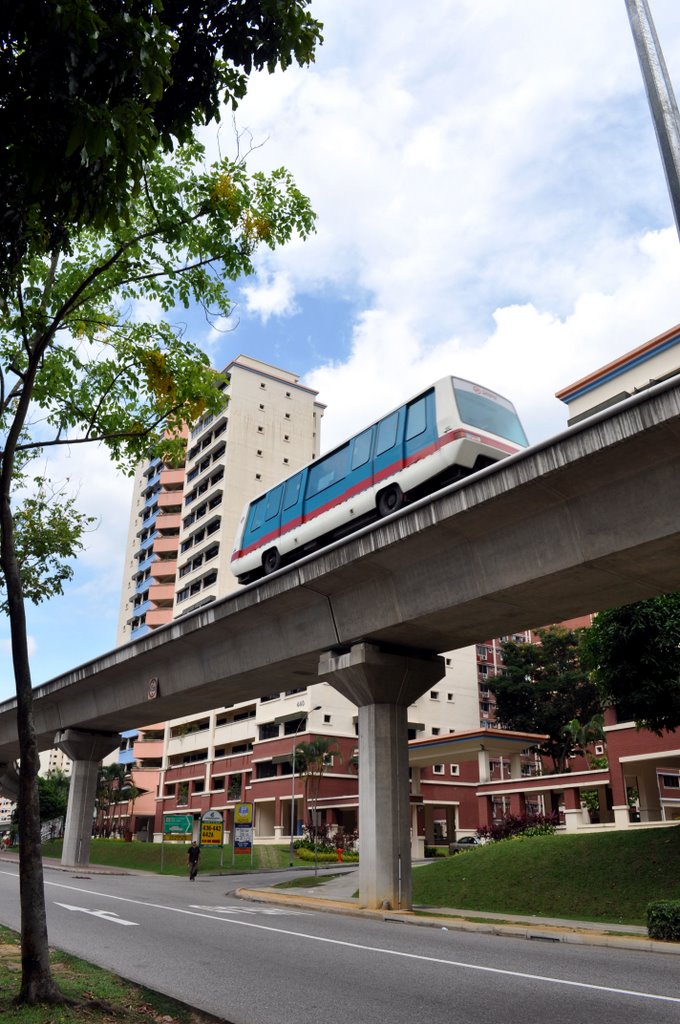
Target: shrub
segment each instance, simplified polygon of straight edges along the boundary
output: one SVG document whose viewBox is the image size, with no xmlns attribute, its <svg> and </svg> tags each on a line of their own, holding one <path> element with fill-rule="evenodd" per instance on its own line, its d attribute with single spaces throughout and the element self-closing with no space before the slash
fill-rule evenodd
<svg viewBox="0 0 680 1024">
<path fill-rule="evenodd" d="M 650 938 L 668 941 L 680 941 L 680 900 L 659 900 L 647 904 L 647 930 Z"/>
<path fill-rule="evenodd" d="M 497 841 L 519 835 L 530 837 L 554 833 L 558 822 L 558 816 L 554 814 L 547 815 L 537 814 L 527 814 L 523 815 L 509 815 L 491 826 L 478 829 L 477 833 L 480 838 L 490 840 Z"/>
</svg>

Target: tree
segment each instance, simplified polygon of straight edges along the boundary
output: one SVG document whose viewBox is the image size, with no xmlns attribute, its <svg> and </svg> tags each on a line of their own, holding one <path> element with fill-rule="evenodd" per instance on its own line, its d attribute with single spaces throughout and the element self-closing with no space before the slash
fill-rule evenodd
<svg viewBox="0 0 680 1024">
<path fill-rule="evenodd" d="M 620 720 L 634 720 L 639 728 L 646 728 L 659 735 L 665 730 L 674 731 L 680 724 L 680 593 L 672 593 L 599 613 L 583 638 L 582 651 L 583 665 L 589 669 L 604 706 L 615 706 Z"/>
<path fill-rule="evenodd" d="M 41 823 L 58 818 L 64 818 L 66 814 L 70 784 L 70 780 L 60 769 L 49 772 L 46 776 L 39 776 L 37 781 L 39 797 L 39 815 Z M 18 825 L 18 808 L 15 808 L 12 815 L 12 823 Z"/>
<path fill-rule="evenodd" d="M 316 736 L 308 742 L 299 744 L 296 748 L 295 759 L 300 774 L 304 776 L 305 802 L 312 827 L 316 828 L 318 824 L 315 819 L 318 800 L 323 777 L 333 758 L 342 761 L 341 751 L 337 743 L 328 737 Z"/>
<path fill-rule="evenodd" d="M 42 469 L 30 483 L 35 462 L 60 446 L 96 443 L 106 448 L 119 466 L 130 472 L 139 459 L 157 455 L 170 463 L 183 457 L 182 425 L 224 408 L 226 382 L 210 367 L 207 357 L 168 321 L 150 324 L 134 319 L 134 302 L 155 299 L 166 312 L 194 301 L 226 315 L 230 308 L 226 281 L 252 272 L 256 247 L 281 245 L 295 233 L 304 238 L 313 228 L 314 213 L 286 170 L 249 176 L 243 159 L 203 167 L 204 149 L 192 142 L 175 150 L 171 157 L 153 154 L 143 167 L 142 187 L 130 196 L 125 219 L 116 229 L 82 228 L 65 249 L 24 260 L 21 279 L 5 297 L 0 332 L 0 601 L 10 621 L 21 764 L 19 805 L 21 838 L 22 983 L 19 1000 L 30 1003 L 62 1000 L 49 971 L 40 846 L 40 827 L 36 782 L 39 760 L 34 728 L 24 598 L 37 602 L 62 590 L 90 519 L 76 510 L 74 499 Z"/>
<path fill-rule="evenodd" d="M 219 118 L 221 103 L 235 107 L 245 94 L 251 70 L 309 64 L 321 39 L 321 26 L 307 10 L 307 0 L 119 0 L 26 0 L 2 5 L 0 16 L 0 181 L 0 295 L 21 277 L 24 258 L 44 252 L 66 251 L 82 226 L 117 229 L 126 222 L 128 197 L 144 187 L 144 167 L 158 149 L 169 153 L 177 143 L 188 143 L 196 126 Z"/>
<path fill-rule="evenodd" d="M 570 738 L 573 748 L 573 752 L 588 758 L 590 762 L 596 759 L 588 756 L 588 748 L 594 744 L 605 740 L 603 715 L 598 713 L 587 722 L 582 724 L 578 718 L 572 719 L 563 729 L 563 733 Z"/>
<path fill-rule="evenodd" d="M 549 738 L 538 750 L 551 759 L 556 772 L 567 770 L 569 757 L 574 748 L 574 741 L 565 731 L 565 725 L 573 719 L 590 720 L 599 710 L 596 688 L 582 669 L 579 660 L 579 632 L 558 626 L 537 631 L 540 643 L 523 643 L 505 642 L 502 646 L 504 665 L 502 673 L 488 683 L 496 696 L 496 717 L 502 726 L 512 729 L 548 734 Z"/>
</svg>

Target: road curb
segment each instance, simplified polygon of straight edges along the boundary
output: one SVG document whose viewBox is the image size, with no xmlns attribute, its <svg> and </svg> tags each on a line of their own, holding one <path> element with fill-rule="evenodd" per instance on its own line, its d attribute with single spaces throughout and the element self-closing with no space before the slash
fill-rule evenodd
<svg viewBox="0 0 680 1024">
<path fill-rule="evenodd" d="M 607 947 L 670 955 L 680 955 L 680 945 L 653 940 L 645 936 L 619 935 L 596 929 L 589 930 L 559 926 L 531 926 L 508 923 L 491 923 L 440 914 L 430 917 L 419 912 L 400 912 L 363 908 L 354 903 L 273 891 L 265 889 L 252 889 L 240 888 L 232 891 L 233 896 L 247 901 L 266 903 L 358 917 L 369 917 L 380 920 L 448 931 L 459 931 L 518 937 L 526 940 Z"/>
</svg>

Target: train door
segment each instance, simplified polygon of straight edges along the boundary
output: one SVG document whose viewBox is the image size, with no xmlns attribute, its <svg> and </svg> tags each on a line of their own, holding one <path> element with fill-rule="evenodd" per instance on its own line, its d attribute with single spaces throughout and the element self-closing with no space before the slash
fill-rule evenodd
<svg viewBox="0 0 680 1024">
<path fill-rule="evenodd" d="M 381 515 L 385 515 L 401 506 L 403 501 L 402 490 L 397 480 L 389 484 L 390 479 L 400 472 L 404 465 L 404 436 L 405 408 L 403 407 L 380 420 L 376 426 L 376 436 L 373 463 L 373 476 L 378 510 Z"/>
</svg>

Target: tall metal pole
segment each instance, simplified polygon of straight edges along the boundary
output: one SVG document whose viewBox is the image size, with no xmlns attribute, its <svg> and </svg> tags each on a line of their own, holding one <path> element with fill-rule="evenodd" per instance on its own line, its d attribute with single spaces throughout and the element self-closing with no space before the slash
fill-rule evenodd
<svg viewBox="0 0 680 1024">
<path fill-rule="evenodd" d="M 626 6 L 651 111 L 670 195 L 677 230 L 680 237 L 680 114 L 652 18 L 647 0 L 625 0 Z"/>
</svg>

